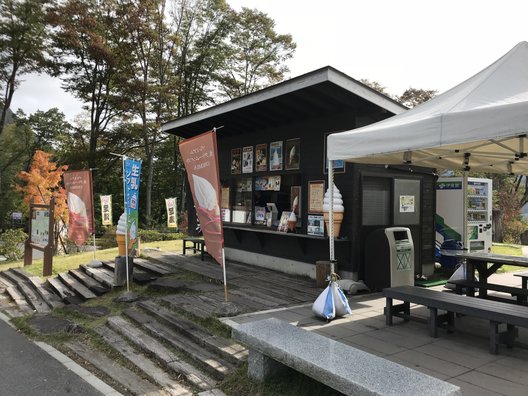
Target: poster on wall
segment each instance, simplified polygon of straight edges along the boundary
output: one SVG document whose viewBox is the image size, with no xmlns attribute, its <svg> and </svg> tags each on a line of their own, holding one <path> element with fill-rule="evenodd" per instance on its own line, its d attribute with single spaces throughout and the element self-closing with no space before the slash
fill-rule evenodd
<svg viewBox="0 0 528 396">
<path fill-rule="evenodd" d="M 242 172 L 245 173 L 252 173 L 253 171 L 253 146 L 246 146 L 248 147 L 243 147 L 242 156 Z"/>
<path fill-rule="evenodd" d="M 323 202 L 325 190 L 325 185 L 324 181 L 310 181 L 308 187 L 308 213 L 323 213 Z"/>
<path fill-rule="evenodd" d="M 412 195 L 400 195 L 400 200 L 399 198 L 400 206 L 400 213 L 414 213 L 415 211 L 415 197 Z"/>
<path fill-rule="evenodd" d="M 241 148 L 231 149 L 231 174 L 240 174 L 241 172 Z"/>
<path fill-rule="evenodd" d="M 308 215 L 307 235 L 311 235 L 324 237 L 324 216 L 318 215 Z"/>
<path fill-rule="evenodd" d="M 256 159 L 255 170 L 258 172 L 263 171 L 267 171 L 267 144 L 257 144 L 255 150 L 255 161 Z"/>
<path fill-rule="evenodd" d="M 281 176 L 265 176 L 263 177 L 259 177 L 255 178 L 255 190 L 258 191 L 280 191 L 281 185 Z"/>
<path fill-rule="evenodd" d="M 290 139 L 285 142 L 285 153 L 286 157 L 285 164 L 285 170 L 294 170 L 299 169 L 300 165 L 300 138 Z"/>
<path fill-rule="evenodd" d="M 270 145 L 270 171 L 282 170 L 283 168 L 283 142 L 281 141 L 277 141 L 275 142 L 271 142 Z"/>
</svg>

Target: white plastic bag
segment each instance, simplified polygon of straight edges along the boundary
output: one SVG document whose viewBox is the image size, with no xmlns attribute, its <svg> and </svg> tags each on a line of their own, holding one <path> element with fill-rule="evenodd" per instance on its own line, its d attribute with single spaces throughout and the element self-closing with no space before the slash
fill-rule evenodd
<svg viewBox="0 0 528 396">
<path fill-rule="evenodd" d="M 312 306 L 312 310 L 315 315 L 323 318 L 329 320 L 352 313 L 346 296 L 336 283 L 332 281 L 318 297 Z"/>
</svg>

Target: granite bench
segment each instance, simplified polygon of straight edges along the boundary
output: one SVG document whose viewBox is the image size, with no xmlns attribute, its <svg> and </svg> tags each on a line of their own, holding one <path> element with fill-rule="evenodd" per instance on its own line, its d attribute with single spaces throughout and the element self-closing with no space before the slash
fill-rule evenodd
<svg viewBox="0 0 528 396">
<path fill-rule="evenodd" d="M 423 396 L 425 391 L 429 395 L 462 395 L 458 387 L 438 379 L 315 333 L 311 332 L 274 318 L 271 318 L 242 324 L 233 329 L 233 337 L 249 347 L 248 376 L 258 380 L 264 380 L 286 369 L 291 368 L 328 386 L 346 395 L 390 395 Z"/>
<path fill-rule="evenodd" d="M 490 353 L 497 354 L 499 344 L 505 344 L 511 348 L 518 332 L 515 326 L 528 328 L 528 309 L 524 306 L 503 302 L 489 300 L 433 290 L 412 286 L 400 286 L 391 288 L 383 289 L 383 293 L 386 298 L 386 305 L 385 312 L 387 325 L 392 325 L 394 316 L 400 317 L 406 320 L 410 320 L 410 303 L 426 306 L 429 310 L 429 332 L 432 337 L 438 337 L 438 327 L 446 323 L 448 331 L 454 331 L 456 314 L 481 318 L 490 322 Z M 500 331 L 499 327 L 505 323 L 506 331 Z M 394 299 L 404 302 L 400 304 L 393 304 Z M 438 310 L 447 311 L 443 314 L 439 314 Z"/>
</svg>

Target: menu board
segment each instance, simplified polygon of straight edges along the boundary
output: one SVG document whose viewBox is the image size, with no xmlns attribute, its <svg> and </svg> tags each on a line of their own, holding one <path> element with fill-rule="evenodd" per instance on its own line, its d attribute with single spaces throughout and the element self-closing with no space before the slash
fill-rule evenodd
<svg viewBox="0 0 528 396">
<path fill-rule="evenodd" d="M 308 213 L 323 213 L 323 202 L 325 190 L 324 189 L 324 181 L 309 181 L 308 192 Z"/>
</svg>

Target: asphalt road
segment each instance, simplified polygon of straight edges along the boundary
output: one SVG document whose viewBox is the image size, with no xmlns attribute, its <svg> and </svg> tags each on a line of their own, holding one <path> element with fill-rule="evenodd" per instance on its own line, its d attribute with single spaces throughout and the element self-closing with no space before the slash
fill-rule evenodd
<svg viewBox="0 0 528 396">
<path fill-rule="evenodd" d="M 64 396 L 80 395 L 89 396 L 102 394 L 62 364 L 0 319 L 0 396 L 45 395 Z"/>
</svg>

